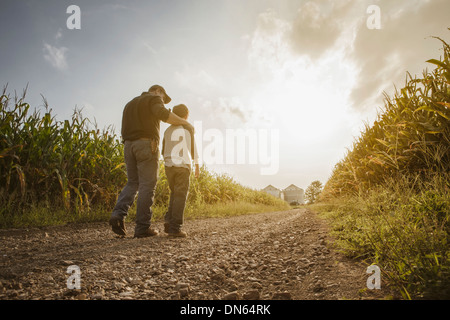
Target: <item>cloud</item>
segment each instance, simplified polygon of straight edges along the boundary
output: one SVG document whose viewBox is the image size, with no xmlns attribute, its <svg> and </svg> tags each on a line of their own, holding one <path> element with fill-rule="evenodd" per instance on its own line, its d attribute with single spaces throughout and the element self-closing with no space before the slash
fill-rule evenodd
<svg viewBox="0 0 450 320">
<path fill-rule="evenodd" d="M 174 78 L 179 86 L 189 91 L 190 95 L 195 96 L 199 103 L 211 119 L 220 119 L 226 126 L 231 127 L 237 124 L 244 124 L 250 119 L 251 111 L 239 97 L 233 96 L 223 96 L 223 82 L 213 75 L 215 74 L 202 69 L 197 69 L 190 66 L 185 66 L 183 70 L 175 72 Z"/>
<path fill-rule="evenodd" d="M 57 34 L 55 36 L 55 40 L 57 40 L 61 39 L 63 35 L 62 33 L 62 29 L 60 28 L 59 27 Z"/>
<path fill-rule="evenodd" d="M 129 8 L 128 6 L 121 4 L 111 4 L 110 7 L 114 10 L 128 10 Z"/>
<path fill-rule="evenodd" d="M 366 0 L 357 2 L 349 0 L 336 1 L 328 0 L 307 1 L 300 6 L 293 20 L 284 19 L 272 10 L 261 13 L 254 33 L 252 37 L 249 58 L 250 62 L 258 67 L 262 77 L 279 76 L 278 70 L 285 69 L 287 61 L 307 56 L 310 64 L 314 65 L 338 53 L 343 53 L 342 63 L 351 64 L 356 71 L 354 85 L 350 90 L 350 102 L 355 110 L 363 111 L 372 110 L 383 105 L 384 91 L 392 95 L 394 86 L 403 87 L 407 70 L 413 74 L 421 74 L 423 69 L 427 67 L 425 60 L 438 57 L 441 44 L 429 36 L 438 36 L 448 38 L 450 4 L 449 0 Z M 381 30 L 371 30 L 367 28 L 367 19 L 371 16 L 367 12 L 368 7 L 374 4 L 381 8 Z"/>
<path fill-rule="evenodd" d="M 302 5 L 299 9 L 296 17 L 292 24 L 290 38 L 293 49 L 298 53 L 308 55 L 313 59 L 318 58 L 329 49 L 333 48 L 339 38 L 342 34 L 348 23 L 351 10 L 355 2 L 348 0 L 333 1 L 329 0 L 321 0 L 313 2 L 309 1 Z"/>
<path fill-rule="evenodd" d="M 382 21 L 382 30 L 370 30 L 366 27 L 365 20 L 361 21 L 358 27 L 351 51 L 348 56 L 360 71 L 357 83 L 351 94 L 351 99 L 355 108 L 362 110 L 382 105 L 383 99 L 382 91 L 392 94 L 394 85 L 401 88 L 405 82 L 406 72 L 409 71 L 412 75 L 419 74 L 427 67 L 425 61 L 429 59 L 439 57 L 440 42 L 428 37 L 436 35 L 447 38 L 449 34 L 446 28 L 450 26 L 448 15 L 450 11 L 450 4 L 449 0 L 413 1 L 408 0 L 396 1 L 381 0 L 377 2 L 381 9 Z"/>
<path fill-rule="evenodd" d="M 248 103 L 244 102 L 241 97 L 234 96 L 230 97 L 215 97 L 211 99 L 204 99 L 198 96 L 196 105 L 202 106 L 203 112 L 212 122 L 217 124 L 218 121 L 227 128 L 244 127 L 249 125 L 253 125 L 254 119 L 257 116 L 254 109 L 250 107 Z"/>
<path fill-rule="evenodd" d="M 218 79 L 211 71 L 194 67 L 187 65 L 185 65 L 183 69 L 175 72 L 174 74 L 174 78 L 177 84 L 181 87 L 188 90 L 190 94 L 198 96 L 207 97 L 213 97 L 218 95 L 222 87 Z"/>
<path fill-rule="evenodd" d="M 256 68 L 262 73 L 271 71 L 276 72 L 276 70 L 280 64 L 289 59 L 290 54 L 289 41 L 288 36 L 291 26 L 288 22 L 280 18 L 276 12 L 272 10 L 268 10 L 265 12 L 260 14 L 258 18 L 257 26 L 251 38 L 251 44 L 248 59 L 251 66 Z M 271 70 L 271 66 L 274 68 Z"/>
<path fill-rule="evenodd" d="M 43 48 L 45 60 L 49 62 L 51 65 L 57 69 L 62 71 L 67 69 L 68 67 L 67 59 L 66 55 L 68 50 L 66 47 L 60 47 L 60 48 L 52 46 L 47 43 L 44 43 L 44 48 Z"/>
<path fill-rule="evenodd" d="M 230 123 L 234 123 L 236 120 L 242 122 L 240 123 L 245 123 L 250 120 L 252 114 L 250 110 L 246 108 L 244 104 L 240 99 L 236 97 L 230 98 L 222 98 L 224 97 L 218 99 L 218 106 L 217 110 L 218 114 L 223 115 L 227 115 L 230 119 Z"/>
</svg>

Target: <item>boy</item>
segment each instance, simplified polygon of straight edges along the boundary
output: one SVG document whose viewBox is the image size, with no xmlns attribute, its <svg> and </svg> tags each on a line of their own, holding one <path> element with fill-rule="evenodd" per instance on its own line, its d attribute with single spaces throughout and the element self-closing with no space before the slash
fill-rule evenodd
<svg viewBox="0 0 450 320">
<path fill-rule="evenodd" d="M 195 166 L 195 177 L 198 178 L 199 172 L 198 156 L 194 140 L 194 133 L 182 126 L 171 125 L 164 133 L 162 152 L 164 158 L 165 170 L 170 190 L 170 200 L 168 210 L 165 216 L 164 230 L 169 236 L 178 237 L 185 237 L 188 235 L 181 228 L 184 220 L 183 216 L 188 193 L 191 168 L 191 157 Z M 187 120 L 189 113 L 188 109 L 185 105 L 181 104 L 174 107 L 172 112 L 181 118 Z"/>
</svg>

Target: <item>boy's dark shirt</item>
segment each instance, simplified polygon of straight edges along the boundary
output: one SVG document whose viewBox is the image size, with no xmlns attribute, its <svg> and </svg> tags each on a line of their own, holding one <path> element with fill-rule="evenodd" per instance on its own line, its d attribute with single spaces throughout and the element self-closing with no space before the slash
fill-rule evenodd
<svg viewBox="0 0 450 320">
<path fill-rule="evenodd" d="M 160 137 L 160 121 L 166 122 L 169 116 L 170 111 L 164 107 L 163 98 L 144 91 L 141 95 L 128 102 L 123 111 L 122 124 L 122 129 L 121 131 L 123 140 L 131 140 L 129 141 L 137 140 L 141 138 L 147 138 L 153 140 L 159 141 Z"/>
</svg>

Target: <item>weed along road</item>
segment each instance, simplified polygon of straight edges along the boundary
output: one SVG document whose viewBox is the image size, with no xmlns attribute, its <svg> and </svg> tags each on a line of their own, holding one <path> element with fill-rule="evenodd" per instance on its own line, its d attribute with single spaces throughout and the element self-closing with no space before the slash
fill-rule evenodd
<svg viewBox="0 0 450 320">
<path fill-rule="evenodd" d="M 368 290 L 366 286 L 366 265 L 348 259 L 334 250 L 328 228 L 324 221 L 309 209 L 303 208 L 286 211 L 245 215 L 228 218 L 211 218 L 184 221 L 188 237 L 183 239 L 171 239 L 162 232 L 156 237 L 135 239 L 130 235 L 124 238 L 117 238 L 111 231 L 107 223 L 78 224 L 22 230 L 0 230 L 0 299 L 26 300 L 31 299 L 64 299 L 142 300 L 146 299 L 168 300 L 172 299 L 191 300 L 249 300 L 372 299 L 385 295 L 384 290 Z M 162 222 L 158 221 L 154 224 L 162 231 Z M 133 224 L 127 224 L 128 234 L 133 229 Z"/>
</svg>

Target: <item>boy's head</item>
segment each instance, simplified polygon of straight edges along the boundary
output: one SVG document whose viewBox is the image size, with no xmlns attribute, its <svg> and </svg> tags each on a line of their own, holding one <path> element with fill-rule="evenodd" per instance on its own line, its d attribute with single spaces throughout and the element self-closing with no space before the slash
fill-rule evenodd
<svg viewBox="0 0 450 320">
<path fill-rule="evenodd" d="M 187 119 L 189 115 L 189 111 L 186 105 L 182 104 L 180 104 L 173 107 L 172 112 L 181 118 L 186 119 Z"/>
</svg>

